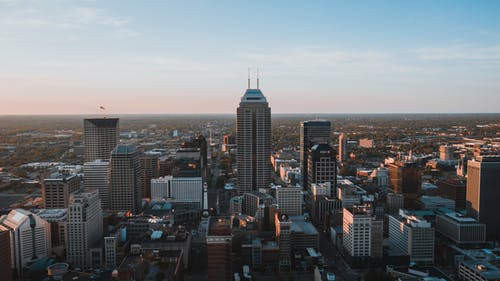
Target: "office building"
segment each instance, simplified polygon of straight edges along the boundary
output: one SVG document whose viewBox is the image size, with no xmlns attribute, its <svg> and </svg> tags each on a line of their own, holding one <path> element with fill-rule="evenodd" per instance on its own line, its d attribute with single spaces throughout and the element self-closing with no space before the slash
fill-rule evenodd
<svg viewBox="0 0 500 281">
<path fill-rule="evenodd" d="M 137 213 L 141 207 L 141 189 L 140 166 L 138 152 L 134 145 L 119 145 L 112 151 L 110 163 L 110 176 L 109 180 L 110 188 L 110 200 L 111 210 L 116 211 L 130 211 L 133 213 Z"/>
<path fill-rule="evenodd" d="M 445 208 L 451 210 L 455 210 L 455 201 L 450 199 L 445 198 L 438 196 L 432 196 L 422 195 L 419 199 L 419 204 L 423 210 L 437 210 L 441 208 Z"/>
<path fill-rule="evenodd" d="M 461 249 L 461 254 L 463 257 L 459 262 L 457 273 L 457 280 L 464 281 L 493 281 L 500 280 L 500 270 L 498 261 L 500 260 L 500 248 L 496 248 L 492 249 L 483 249 L 465 250 Z"/>
<path fill-rule="evenodd" d="M 279 209 L 279 214 L 285 214 L 289 216 L 293 216 L 302 215 L 303 211 L 303 205 L 302 207 L 303 199 L 303 195 L 302 188 L 298 186 L 296 187 L 288 186 L 290 187 L 276 186 L 276 199 Z"/>
<path fill-rule="evenodd" d="M 159 200 L 166 199 L 173 202 L 194 202 L 198 204 L 199 208 L 202 208 L 203 200 L 203 182 L 201 177 L 182 177 L 166 176 L 151 180 L 151 196 L 152 200 Z"/>
<path fill-rule="evenodd" d="M 9 230 L 7 230 L 0 226 L 0 253 L 2 253 L 0 256 L 0 271 L 2 275 L 2 280 L 9 281 L 13 281 L 12 263 L 11 252 L 10 238 L 10 234 Z"/>
<path fill-rule="evenodd" d="M 402 194 L 404 198 L 404 208 L 413 209 L 416 207 L 417 200 L 421 193 L 421 171 L 416 162 L 412 162 L 396 161 L 398 162 L 388 164 L 389 174 L 389 186 L 395 193 Z"/>
<path fill-rule="evenodd" d="M 87 191 L 98 190 L 99 196 L 101 203 L 101 207 L 104 211 L 110 209 L 110 189 L 108 180 L 109 168 L 109 162 L 99 159 L 94 161 L 85 163 L 83 167 L 84 179 L 84 189 Z"/>
<path fill-rule="evenodd" d="M 291 258 L 292 254 L 291 237 L 291 232 L 292 222 L 287 215 L 281 215 L 278 220 L 277 217 L 275 222 L 276 228 L 276 240 L 278 241 L 279 249 L 279 272 L 286 272 L 291 270 Z"/>
<path fill-rule="evenodd" d="M 411 261 L 413 262 L 425 264 L 432 264 L 434 260 L 434 229 L 429 222 L 422 218 L 417 216 L 408 214 L 405 210 L 401 209 L 398 214 L 389 215 L 389 241 L 399 250 L 404 253 L 409 255 Z"/>
<path fill-rule="evenodd" d="M 172 173 L 170 174 L 176 177 L 202 177 L 203 174 L 202 169 L 202 156 L 200 150 L 197 148 L 191 148 L 181 148 L 176 151 L 173 161 Z"/>
<path fill-rule="evenodd" d="M 450 239 L 455 243 L 459 244 L 474 243 L 484 243 L 486 239 L 486 228 L 485 224 L 479 223 L 473 218 L 465 216 L 459 213 L 451 212 L 450 213 L 438 214 L 436 217 L 436 231 L 446 237 Z"/>
<path fill-rule="evenodd" d="M 338 142 L 338 156 L 339 162 L 343 162 L 347 160 L 348 156 L 347 145 L 347 136 L 343 133 L 339 135 Z"/>
<path fill-rule="evenodd" d="M 42 189 L 42 195 L 44 203 L 44 208 L 49 209 L 54 209 L 67 208 L 69 202 L 70 194 L 80 189 L 80 180 L 78 176 L 74 175 L 68 175 L 59 173 L 55 173 L 44 179 L 43 178 Z"/>
<path fill-rule="evenodd" d="M 160 152 L 148 151 L 141 155 L 140 158 L 141 182 L 142 187 L 141 196 L 143 198 L 151 198 L 151 180 L 159 177 L 160 168 L 159 163 L 159 158 L 162 154 Z"/>
<path fill-rule="evenodd" d="M 67 231 L 67 259 L 76 267 L 84 268 L 88 267 L 92 267 L 92 258 L 90 250 L 100 242 L 103 235 L 103 223 L 101 207 L 97 189 L 96 191 L 82 193 L 72 196 L 70 205 L 68 211 L 66 227 Z"/>
<path fill-rule="evenodd" d="M 331 125 L 331 121 L 321 120 L 310 120 L 301 122 L 300 127 L 300 165 L 302 176 L 304 189 L 306 188 L 308 181 L 308 175 L 307 177 L 308 169 L 308 155 L 310 150 L 314 144 L 323 143 L 330 144 Z"/>
<path fill-rule="evenodd" d="M 208 177 L 208 151 L 206 138 L 202 135 L 197 135 L 197 136 L 193 138 L 189 141 L 182 143 L 181 147 L 184 148 L 191 148 L 196 149 L 199 151 L 200 155 L 200 163 L 201 177 L 202 177 L 204 181 L 206 181 Z"/>
<path fill-rule="evenodd" d="M 474 160 L 468 161 L 467 184 L 466 198 L 467 200 L 466 204 L 468 214 L 482 223 L 486 224 L 487 230 L 487 238 L 493 240 L 500 241 L 500 221 L 498 218 L 498 211 L 497 207 L 499 202 L 500 194 L 500 155 L 493 155 L 489 156 L 479 156 Z"/>
<path fill-rule="evenodd" d="M 51 241 L 52 251 L 55 252 L 64 250 L 66 246 L 66 229 L 67 213 L 67 209 L 38 209 L 31 211 L 35 214 L 41 218 L 49 223 L 50 227 Z"/>
<path fill-rule="evenodd" d="M 98 159 L 107 160 L 110 158 L 111 152 L 116 146 L 118 144 L 119 128 L 119 118 L 90 118 L 88 119 L 84 119 L 84 156 L 85 162 L 91 162 Z"/>
<path fill-rule="evenodd" d="M 442 161 L 449 161 L 454 159 L 454 150 L 455 150 L 453 146 L 443 145 L 441 145 L 439 149 L 439 155 L 440 155 L 439 159 Z"/>
<path fill-rule="evenodd" d="M 106 269 L 115 269 L 117 265 L 116 263 L 117 255 L 116 251 L 117 243 L 117 237 L 115 236 L 111 236 L 107 237 L 104 237 L 104 259 L 105 263 L 104 264 Z"/>
<path fill-rule="evenodd" d="M 437 188 L 437 194 L 442 197 L 453 200 L 455 203 L 455 208 L 458 210 L 466 210 L 466 183 L 465 179 L 456 179 L 439 180 L 436 182 Z"/>
<path fill-rule="evenodd" d="M 0 231 L 9 231 L 10 233 L 11 248 L 13 267 L 17 272 L 18 276 L 22 276 L 23 269 L 28 266 L 31 262 L 44 258 L 49 257 L 51 252 L 50 235 L 50 227 L 49 223 L 43 220 L 38 216 L 24 209 L 14 209 L 7 215 L 2 216 L 0 219 Z"/>
<path fill-rule="evenodd" d="M 382 258 L 383 226 L 383 220 L 377 220 L 373 213 L 372 206 L 364 204 L 365 205 L 355 205 L 351 208 L 343 208 L 343 245 L 344 249 L 348 254 L 351 259 L 365 259 L 369 257 L 378 258 Z"/>
<path fill-rule="evenodd" d="M 232 234 L 231 230 L 232 226 L 232 221 L 230 217 L 211 217 L 208 224 L 206 237 L 207 249 L 207 273 L 209 281 L 232 281 Z"/>
<path fill-rule="evenodd" d="M 329 144 L 323 143 L 313 145 L 309 152 L 308 159 L 308 190 L 313 183 L 319 184 L 324 183 L 331 183 L 331 192 L 330 196 L 334 197 L 335 189 L 337 185 L 337 169 L 336 152 Z"/>
<path fill-rule="evenodd" d="M 241 99 L 237 112 L 237 120 L 236 124 L 237 138 L 237 166 L 238 190 L 240 194 L 247 192 L 257 191 L 260 189 L 268 188 L 271 181 L 270 175 L 271 171 L 271 165 L 270 161 L 271 151 L 271 110 L 266 98 L 263 94 L 260 89 L 250 89 L 250 85 Z"/>
<path fill-rule="evenodd" d="M 465 177 L 467 174 L 467 164 L 468 160 L 470 160 L 466 153 L 463 153 L 459 155 L 458 159 L 457 170 L 456 172 L 457 176 L 461 177 Z"/>
</svg>

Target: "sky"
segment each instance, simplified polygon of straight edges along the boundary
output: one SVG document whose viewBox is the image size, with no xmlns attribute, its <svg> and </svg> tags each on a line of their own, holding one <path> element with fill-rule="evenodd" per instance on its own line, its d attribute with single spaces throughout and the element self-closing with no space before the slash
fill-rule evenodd
<svg viewBox="0 0 500 281">
<path fill-rule="evenodd" d="M 439 113 L 500 112 L 500 1 L 284 1 L 227 1 L 219 0 L 191 1 L 140 1 L 0 0 L 0 114 L 97 114 L 101 105 L 111 114 L 234 113 L 247 86 L 247 73 L 250 66 L 253 88 L 258 68 L 261 89 L 266 96 L 274 113 Z"/>
</svg>

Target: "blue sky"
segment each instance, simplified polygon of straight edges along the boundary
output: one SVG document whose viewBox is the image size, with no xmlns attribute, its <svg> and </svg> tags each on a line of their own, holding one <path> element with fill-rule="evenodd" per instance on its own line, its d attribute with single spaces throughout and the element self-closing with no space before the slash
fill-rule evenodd
<svg viewBox="0 0 500 281">
<path fill-rule="evenodd" d="M 397 112 L 500 112 L 500 1 L 195 1 L 42 1 L 0 0 L 0 114 L 94 114 L 102 104 L 112 113 L 233 113 L 246 87 L 247 67 L 260 68 L 262 89 L 275 113 L 374 113 Z"/>
</svg>

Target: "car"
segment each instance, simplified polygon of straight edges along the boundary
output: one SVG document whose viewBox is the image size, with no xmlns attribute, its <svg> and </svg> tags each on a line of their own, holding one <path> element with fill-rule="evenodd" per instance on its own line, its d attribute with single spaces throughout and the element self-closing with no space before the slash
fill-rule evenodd
<svg viewBox="0 0 500 281">
<path fill-rule="evenodd" d="M 326 276 L 328 281 L 335 281 L 336 279 L 335 274 L 332 272 L 327 272 Z"/>
</svg>

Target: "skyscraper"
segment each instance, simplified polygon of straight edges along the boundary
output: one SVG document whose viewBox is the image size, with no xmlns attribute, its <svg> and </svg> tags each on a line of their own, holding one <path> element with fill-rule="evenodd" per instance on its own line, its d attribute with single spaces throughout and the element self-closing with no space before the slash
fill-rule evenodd
<svg viewBox="0 0 500 281">
<path fill-rule="evenodd" d="M 2 274 L 2 280 L 8 281 L 12 281 L 13 280 L 12 271 L 12 260 L 11 255 L 10 236 L 10 232 L 7 230 L 3 229 L 2 230 L 0 226 L 0 253 L 2 253 L 0 256 L 0 271 Z"/>
<path fill-rule="evenodd" d="M 108 178 L 109 168 L 109 162 L 98 159 L 92 162 L 88 162 L 84 164 L 83 168 L 84 176 L 84 189 L 87 191 L 98 190 L 101 203 L 101 208 L 104 210 L 108 210 L 110 207 L 110 195 Z"/>
<path fill-rule="evenodd" d="M 347 136 L 343 133 L 339 135 L 338 154 L 338 156 L 339 162 L 343 162 L 347 160 Z"/>
<path fill-rule="evenodd" d="M 271 109 L 263 93 L 258 89 L 250 89 L 250 85 L 241 99 L 237 112 L 237 122 L 236 126 L 237 134 L 237 155 L 238 177 L 238 190 L 240 194 L 247 192 L 256 191 L 261 188 L 268 188 L 270 183 L 270 178 L 271 166 L 270 162 L 271 148 Z"/>
<path fill-rule="evenodd" d="M 119 129 L 119 118 L 93 118 L 91 119 L 84 119 L 84 154 L 85 162 L 90 162 L 99 159 L 108 160 L 110 157 L 111 151 L 115 148 L 118 143 Z"/>
<path fill-rule="evenodd" d="M 208 264 L 207 271 L 207 280 L 212 281 L 227 281 L 232 280 L 232 260 L 231 256 L 232 248 L 232 236 L 231 231 L 232 225 L 232 221 L 231 217 L 211 217 L 209 220 L 206 238 L 207 250 L 207 260 Z"/>
<path fill-rule="evenodd" d="M 308 155 L 310 149 L 314 144 L 323 143 L 330 143 L 331 124 L 330 121 L 322 120 L 312 120 L 310 121 L 305 121 L 301 122 L 300 127 L 300 164 L 303 182 L 303 188 L 306 189 L 308 181 L 308 171 L 307 167 Z"/>
<path fill-rule="evenodd" d="M 421 194 L 421 178 L 422 176 L 421 171 L 416 162 L 412 162 L 398 161 L 397 162 L 388 164 L 389 178 L 389 184 L 391 189 L 396 193 L 402 194 L 404 198 L 404 208 L 410 209 L 414 209 L 416 206 L 416 202 L 418 198 Z"/>
<path fill-rule="evenodd" d="M 97 189 L 93 191 L 77 194 L 72 197 L 68 212 L 66 227 L 67 227 L 67 259 L 72 262 L 75 267 L 90 267 L 91 265 L 90 249 L 98 243 L 102 239 L 103 230 L 102 213 Z"/>
<path fill-rule="evenodd" d="M 159 158 L 162 154 L 159 152 L 149 151 L 144 153 L 144 154 L 140 156 L 141 180 L 142 186 L 141 196 L 144 198 L 151 198 L 151 180 L 159 177 Z"/>
<path fill-rule="evenodd" d="M 110 181 L 111 209 L 114 211 L 130 211 L 136 214 L 139 210 L 141 205 L 141 187 L 140 166 L 138 152 L 135 146 L 131 145 L 118 145 L 113 151 L 111 155 L 110 166 Z"/>
<path fill-rule="evenodd" d="M 46 209 L 52 209 L 67 208 L 70 198 L 70 194 L 80 189 L 80 180 L 78 176 L 74 175 L 66 175 L 58 173 L 54 173 L 48 177 L 43 180 L 42 189 L 42 194 L 44 205 Z"/>
<path fill-rule="evenodd" d="M 500 155 L 492 155 L 490 156 L 479 156 L 474 160 L 469 160 L 468 163 L 466 199 L 466 206 L 468 214 L 482 223 L 486 224 L 487 238 L 490 239 L 500 240 L 500 221 L 498 218 L 498 211 L 497 206 L 500 195 Z"/>
<path fill-rule="evenodd" d="M 327 195 L 334 197 L 336 189 L 337 169 L 336 152 L 330 145 L 325 143 L 313 145 L 309 152 L 308 159 L 308 188 L 310 188 L 313 183 L 319 184 L 324 183 L 331 183 L 331 193 Z"/>
</svg>

